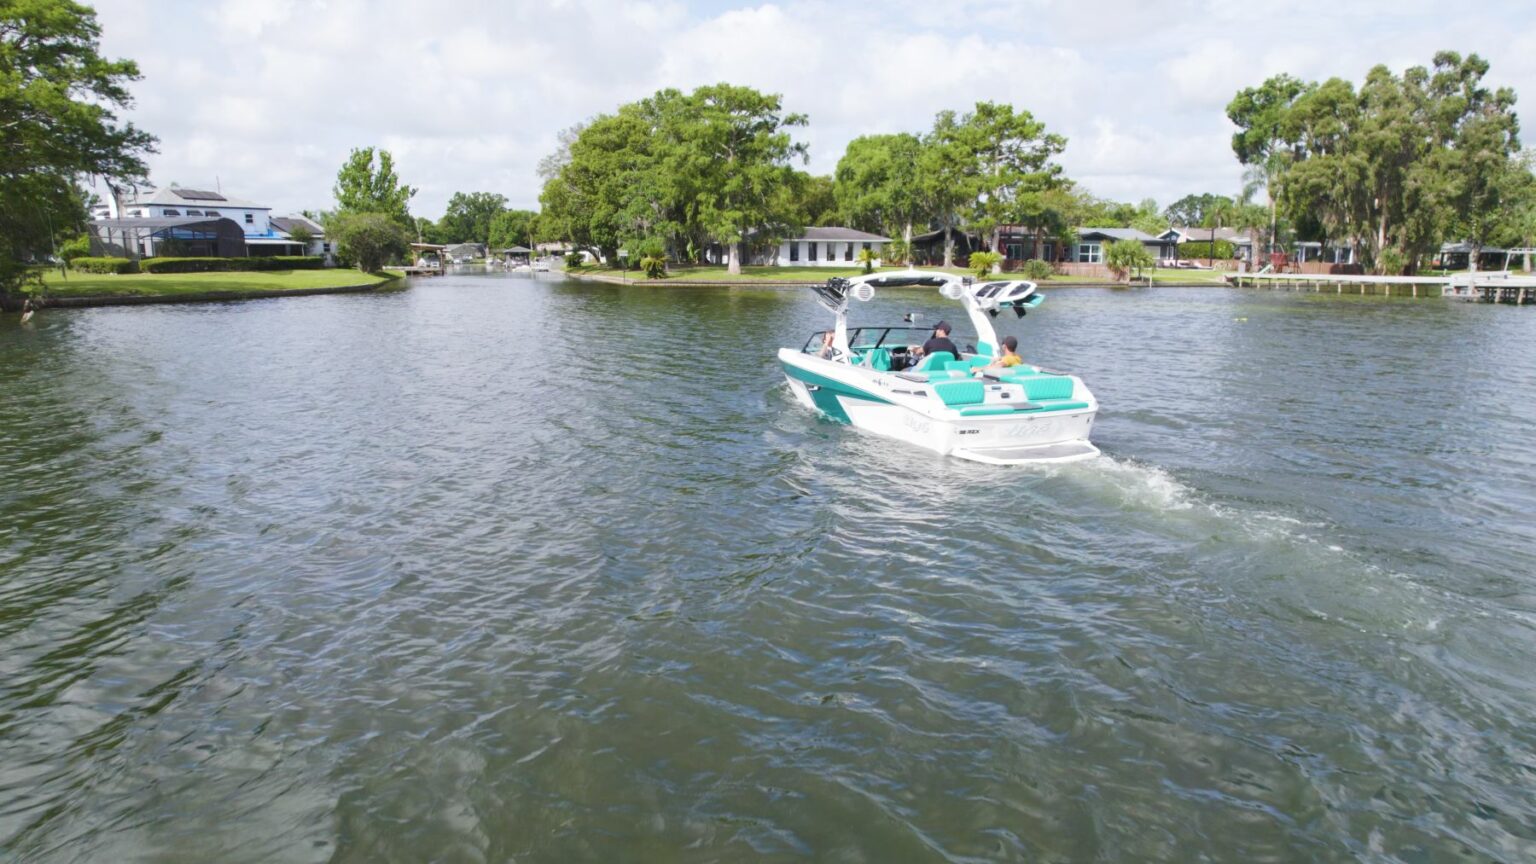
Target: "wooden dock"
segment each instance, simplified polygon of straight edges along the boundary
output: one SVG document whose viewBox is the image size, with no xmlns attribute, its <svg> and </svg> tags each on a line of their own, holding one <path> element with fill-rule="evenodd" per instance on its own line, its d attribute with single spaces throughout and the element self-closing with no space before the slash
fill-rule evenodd
<svg viewBox="0 0 1536 864">
<path fill-rule="evenodd" d="M 1224 278 L 1231 286 L 1326 293 L 1435 298 L 1454 298 L 1474 302 L 1505 303 L 1516 305 L 1536 304 L 1536 277 L 1513 275 L 1506 271 L 1477 273 L 1465 273 L 1452 276 L 1379 276 L 1290 273 L 1227 273 Z"/>
</svg>

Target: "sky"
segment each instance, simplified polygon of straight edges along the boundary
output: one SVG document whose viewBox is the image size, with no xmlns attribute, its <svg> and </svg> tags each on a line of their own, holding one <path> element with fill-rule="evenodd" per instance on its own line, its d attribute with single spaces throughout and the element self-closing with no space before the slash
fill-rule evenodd
<svg viewBox="0 0 1536 864">
<path fill-rule="evenodd" d="M 418 188 L 411 211 L 436 219 L 454 191 L 501 193 L 511 206 L 537 210 L 539 159 L 555 149 L 559 130 L 668 86 L 685 90 L 723 81 L 783 95 L 785 109 L 810 118 L 795 136 L 809 145 L 809 171 L 830 175 L 849 140 L 864 134 L 926 131 L 939 110 L 963 111 L 983 99 L 1028 110 L 1069 141 L 1060 160 L 1068 176 L 1097 196 L 1120 201 L 1156 200 L 1162 207 L 1189 193 L 1235 194 L 1242 182 L 1224 109 L 1236 92 L 1281 72 L 1316 81 L 1338 76 L 1357 83 L 1379 62 L 1395 70 L 1429 64 L 1438 49 L 1477 53 L 1491 63 L 1488 84 L 1515 87 L 1527 117 L 1536 103 L 1536 5 L 1529 0 L 1453 4 L 1398 0 L 1232 2 L 1121 2 L 850 0 L 764 3 L 562 0 L 97 0 L 104 54 L 138 61 L 142 74 L 126 117 L 161 140 L 149 162 L 153 184 L 213 188 L 287 212 L 330 208 L 335 174 L 354 146 L 390 149 L 402 180 Z"/>
</svg>

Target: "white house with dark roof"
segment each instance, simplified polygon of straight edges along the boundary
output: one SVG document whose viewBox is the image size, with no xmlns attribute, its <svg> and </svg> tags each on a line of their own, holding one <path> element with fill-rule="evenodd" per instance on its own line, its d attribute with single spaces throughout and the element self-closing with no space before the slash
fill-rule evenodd
<svg viewBox="0 0 1536 864">
<path fill-rule="evenodd" d="M 876 257 L 875 266 L 879 266 L 886 244 L 891 242 L 889 238 L 845 227 L 826 226 L 803 228 L 797 235 L 781 241 L 775 263 L 780 266 L 814 266 L 847 267 L 857 265 L 859 250 L 870 249 Z"/>
<path fill-rule="evenodd" d="M 1153 256 L 1156 261 L 1176 257 L 1177 242 L 1163 235 L 1154 236 L 1133 228 L 1114 228 L 1080 227 L 1077 231 L 1077 244 L 1069 261 L 1076 263 L 1104 264 L 1107 245 L 1118 240 L 1134 240 L 1140 242 Z"/>
<path fill-rule="evenodd" d="M 270 223 L 275 233 L 289 240 L 293 248 L 281 254 L 321 256 L 329 260 L 334 257 L 335 248 L 327 238 L 323 227 L 307 217 L 300 215 L 292 215 L 285 217 L 270 216 Z M 306 247 L 301 248 L 299 243 L 292 242 L 293 231 L 302 229 L 310 234 L 310 241 Z"/>
<path fill-rule="evenodd" d="M 120 203 L 108 202 L 101 214 L 108 221 L 141 219 L 176 220 L 189 224 L 200 221 L 229 220 L 238 226 L 244 237 L 243 255 L 316 255 L 331 259 L 336 249 L 326 237 L 322 226 L 303 216 L 272 217 L 270 207 L 216 191 L 171 186 L 160 189 L 147 189 Z M 161 232 L 141 236 L 137 242 L 129 244 L 136 255 L 155 256 L 162 242 L 183 239 L 170 232 Z M 311 239 L 307 246 L 294 241 L 290 232 L 300 226 L 310 233 Z"/>
<path fill-rule="evenodd" d="M 227 218 L 236 222 L 248 238 L 260 238 L 270 236 L 269 216 L 271 208 L 218 192 L 172 186 L 156 190 L 147 190 L 122 204 L 121 216 L 126 218 L 183 217 Z"/>
</svg>

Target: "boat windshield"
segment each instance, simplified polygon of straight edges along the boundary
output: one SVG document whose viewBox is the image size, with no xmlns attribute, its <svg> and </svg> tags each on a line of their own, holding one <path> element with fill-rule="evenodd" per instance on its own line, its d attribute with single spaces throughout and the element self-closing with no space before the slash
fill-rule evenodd
<svg viewBox="0 0 1536 864">
<path fill-rule="evenodd" d="M 891 348 L 923 345 L 933 334 L 933 327 L 893 326 L 873 326 L 857 327 L 849 326 L 848 331 L 849 346 L 855 353 L 874 348 Z M 802 353 L 815 353 L 819 351 L 827 330 L 820 330 L 812 333 L 802 349 Z M 974 351 L 974 336 L 959 331 L 951 334 L 953 341 L 964 350 Z"/>
</svg>

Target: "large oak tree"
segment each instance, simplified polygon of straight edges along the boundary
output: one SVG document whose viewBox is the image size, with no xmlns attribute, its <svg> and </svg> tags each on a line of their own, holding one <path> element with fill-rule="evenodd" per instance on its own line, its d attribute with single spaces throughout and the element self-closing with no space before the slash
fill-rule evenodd
<svg viewBox="0 0 1536 864">
<path fill-rule="evenodd" d="M 89 175 L 103 178 L 114 189 L 140 181 L 147 171 L 142 157 L 154 150 L 155 138 L 119 118 L 117 111 L 132 104 L 127 85 L 140 77 L 136 65 L 130 60 L 109 60 L 99 55 L 100 29 L 93 10 L 67 0 L 0 0 L 0 302 L 12 303 L 27 284 L 27 262 L 47 255 L 62 234 L 73 234 L 83 228 L 84 208 L 78 182 Z"/>
</svg>

